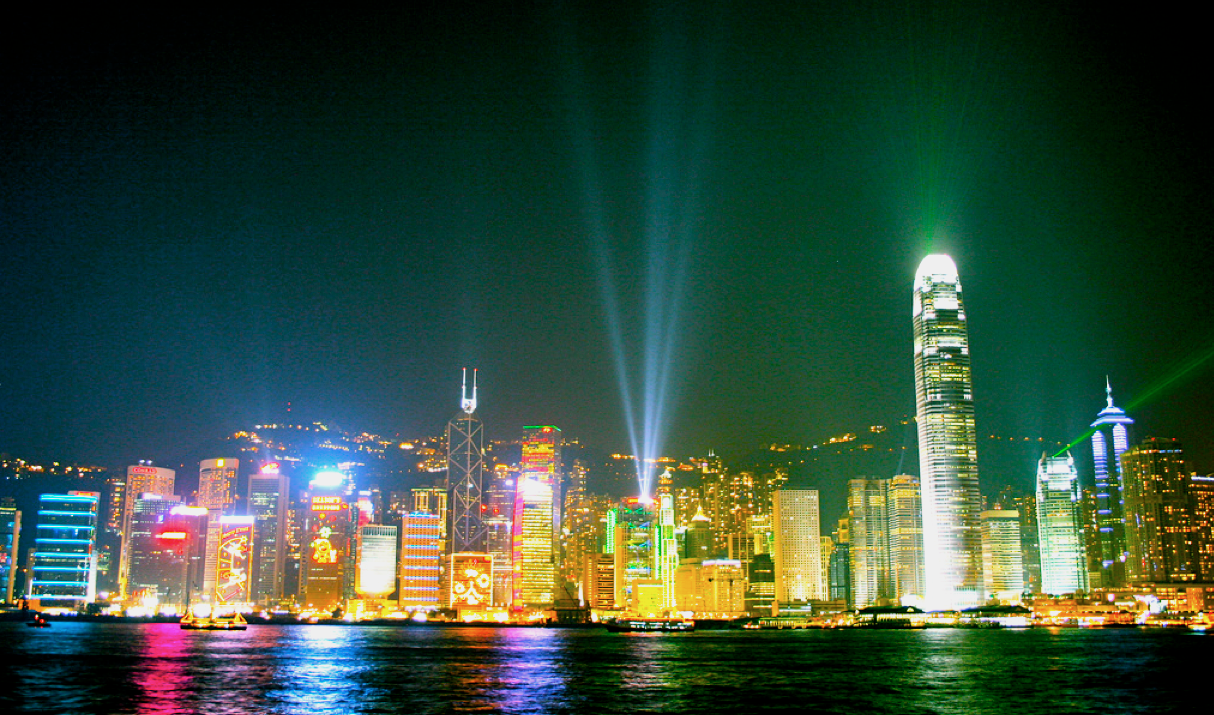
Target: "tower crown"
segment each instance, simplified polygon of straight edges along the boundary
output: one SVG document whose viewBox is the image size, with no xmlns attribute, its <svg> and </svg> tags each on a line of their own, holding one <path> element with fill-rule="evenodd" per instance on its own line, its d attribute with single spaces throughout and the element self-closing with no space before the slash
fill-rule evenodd
<svg viewBox="0 0 1214 715">
<path fill-rule="evenodd" d="M 461 408 L 465 413 L 470 415 L 475 412 L 477 404 L 477 387 L 476 383 L 477 369 L 473 369 L 473 385 L 471 398 L 469 398 L 467 392 L 466 377 L 467 369 L 463 367 L 463 377 L 461 389 Z"/>
</svg>

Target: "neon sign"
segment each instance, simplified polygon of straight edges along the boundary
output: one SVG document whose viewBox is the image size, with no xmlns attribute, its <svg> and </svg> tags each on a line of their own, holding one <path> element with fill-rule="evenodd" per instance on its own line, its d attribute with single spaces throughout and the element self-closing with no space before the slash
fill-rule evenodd
<svg viewBox="0 0 1214 715">
<path fill-rule="evenodd" d="M 222 604 L 242 603 L 249 600 L 249 556 L 253 533 L 253 523 L 221 523 L 221 529 L 218 552 L 218 562 L 216 574 L 216 601 Z"/>
<path fill-rule="evenodd" d="M 466 553 L 452 554 L 451 585 L 451 606 L 463 609 L 485 609 L 492 605 L 492 559 L 488 554 Z"/>
</svg>

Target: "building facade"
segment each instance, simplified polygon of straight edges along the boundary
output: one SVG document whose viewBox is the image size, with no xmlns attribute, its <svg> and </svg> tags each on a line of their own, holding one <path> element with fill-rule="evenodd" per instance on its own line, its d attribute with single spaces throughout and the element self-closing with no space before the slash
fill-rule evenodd
<svg viewBox="0 0 1214 715">
<path fill-rule="evenodd" d="M 40 601 L 44 608 L 60 608 L 77 611 L 95 599 L 96 559 L 95 548 L 100 494 L 96 492 L 71 491 L 65 494 L 44 494 L 40 496 L 36 535 L 29 592 L 31 598 Z"/>
<path fill-rule="evenodd" d="M 818 490 L 778 490 L 773 496 L 775 592 L 776 601 L 782 605 L 794 602 L 805 602 L 825 599 L 825 582 L 822 571 L 820 532 L 820 504 Z"/>
<path fill-rule="evenodd" d="M 1174 439 L 1149 438 L 1122 454 L 1127 549 L 1126 574 L 1130 583 L 1196 581 L 1199 577 L 1200 548 L 1191 492 L 1181 443 Z"/>
<path fill-rule="evenodd" d="M 1088 590 L 1086 557 L 1081 527 L 1079 483 L 1073 459 L 1068 452 L 1067 456 L 1050 457 L 1043 455 L 1038 465 L 1037 476 L 1037 516 L 1039 549 L 1042 577 L 1042 591 L 1047 594 L 1062 595 Z"/>
<path fill-rule="evenodd" d="M 1098 553 L 1088 555 L 1093 564 L 1094 587 L 1109 588 L 1120 586 L 1126 583 L 1125 562 L 1128 556 L 1125 531 L 1125 521 L 1121 457 L 1129 447 L 1129 429 L 1133 423 L 1123 410 L 1114 405 L 1110 384 L 1106 381 L 1106 406 L 1091 425 L 1093 431 L 1091 438 L 1094 462 L 1094 537 L 1092 541 Z"/>
<path fill-rule="evenodd" d="M 924 258 L 917 271 L 913 294 L 914 364 L 922 498 L 924 556 L 927 604 L 932 608 L 976 606 L 980 590 L 980 537 L 979 516 L 982 504 L 978 480 L 976 434 L 967 323 L 958 272 L 950 256 L 935 253 Z"/>
</svg>

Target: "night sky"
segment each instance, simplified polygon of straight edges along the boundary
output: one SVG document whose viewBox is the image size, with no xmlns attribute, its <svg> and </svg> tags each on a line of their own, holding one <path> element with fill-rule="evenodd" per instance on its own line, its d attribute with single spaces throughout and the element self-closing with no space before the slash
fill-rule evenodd
<svg viewBox="0 0 1214 715">
<path fill-rule="evenodd" d="M 1213 470 L 1214 359 L 1153 390 L 1212 351 L 1210 121 L 1199 105 L 1209 86 L 1206 32 L 1196 18 L 1022 4 L 766 3 L 664 4 L 489 3 L 370 16 L 52 15 L 5 22 L 0 117 L 0 262 L 0 450 L 22 457 L 116 464 L 173 453 L 257 422 L 322 419 L 386 434 L 437 434 L 458 408 L 460 367 L 479 367 L 481 413 L 490 439 L 516 438 L 524 424 L 551 424 L 607 450 L 630 450 L 618 366 L 624 365 L 633 414 L 665 384 L 658 440 L 673 455 L 746 450 L 761 442 L 810 442 L 914 414 L 910 287 L 925 253 L 950 252 L 959 267 L 969 319 L 978 432 L 1068 442 L 1081 434 L 1103 405 L 1105 374 L 1142 435 L 1179 436 L 1200 470 Z"/>
</svg>

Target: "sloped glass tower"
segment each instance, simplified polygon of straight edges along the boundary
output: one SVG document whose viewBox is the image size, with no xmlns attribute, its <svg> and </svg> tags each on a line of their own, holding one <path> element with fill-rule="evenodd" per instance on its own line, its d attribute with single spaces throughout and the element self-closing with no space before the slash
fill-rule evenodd
<svg viewBox="0 0 1214 715">
<path fill-rule="evenodd" d="M 922 496 L 924 558 L 927 606 L 934 609 L 976 606 L 981 590 L 981 544 L 980 523 L 981 501 L 978 483 L 976 435 L 966 317 L 962 300 L 962 290 L 954 260 L 942 253 L 925 256 L 917 271 L 913 293 L 914 366 Z"/>
</svg>

